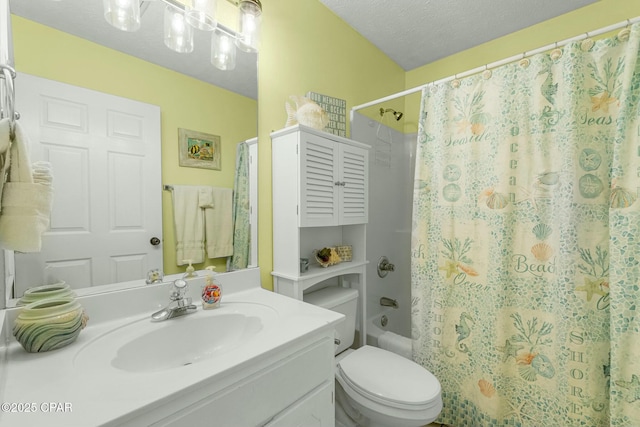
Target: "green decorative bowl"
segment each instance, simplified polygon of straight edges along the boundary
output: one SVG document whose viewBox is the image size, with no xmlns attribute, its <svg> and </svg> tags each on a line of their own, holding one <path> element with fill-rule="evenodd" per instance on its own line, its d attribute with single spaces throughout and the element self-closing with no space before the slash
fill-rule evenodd
<svg viewBox="0 0 640 427">
<path fill-rule="evenodd" d="M 13 334 L 17 340 L 27 352 L 33 353 L 50 351 L 64 347 L 74 342 L 77 338 L 80 332 L 86 325 L 88 318 L 79 302 L 73 297 L 64 297 L 60 298 L 48 298 L 27 305 L 22 308 L 14 323 Z"/>
<path fill-rule="evenodd" d="M 63 281 L 58 282 L 58 283 L 40 286 L 27 289 L 22 297 L 16 303 L 17 306 L 25 306 L 31 303 L 49 298 L 75 297 L 75 293 L 71 290 L 70 286 Z"/>
</svg>

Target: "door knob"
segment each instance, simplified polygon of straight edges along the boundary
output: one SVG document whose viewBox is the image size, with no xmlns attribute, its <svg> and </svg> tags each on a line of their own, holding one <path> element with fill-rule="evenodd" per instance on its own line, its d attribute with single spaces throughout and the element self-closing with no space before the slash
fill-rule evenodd
<svg viewBox="0 0 640 427">
<path fill-rule="evenodd" d="M 152 237 L 150 240 L 150 244 L 154 246 L 160 245 L 161 241 L 160 239 L 156 237 Z"/>
</svg>

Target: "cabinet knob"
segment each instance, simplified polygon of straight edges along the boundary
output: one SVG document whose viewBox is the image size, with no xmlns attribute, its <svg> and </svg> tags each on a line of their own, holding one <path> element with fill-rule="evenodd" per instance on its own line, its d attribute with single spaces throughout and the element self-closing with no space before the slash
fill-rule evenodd
<svg viewBox="0 0 640 427">
<path fill-rule="evenodd" d="M 346 184 L 346 182 L 342 181 L 343 182 L 339 181 L 337 181 L 333 184 L 336 186 L 345 186 Z"/>
</svg>

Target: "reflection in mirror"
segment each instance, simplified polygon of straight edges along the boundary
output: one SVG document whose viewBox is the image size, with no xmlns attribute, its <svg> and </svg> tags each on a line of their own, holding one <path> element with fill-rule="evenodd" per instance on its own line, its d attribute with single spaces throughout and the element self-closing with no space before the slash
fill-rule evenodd
<svg viewBox="0 0 640 427">
<path fill-rule="evenodd" d="M 19 76 L 16 82 L 16 102 L 23 109 L 21 122 L 34 147 L 47 143 L 47 148 L 32 148 L 35 157 L 54 156 L 61 165 L 54 170 L 55 199 L 58 204 L 66 204 L 67 211 L 57 211 L 51 220 L 75 238 L 88 234 L 76 225 L 79 218 L 94 230 L 97 220 L 84 214 L 92 200 L 108 212 L 103 216 L 117 219 L 122 225 L 118 236 L 123 237 L 138 213 L 148 211 L 162 222 L 159 231 L 145 225 L 142 236 L 134 238 L 161 256 L 159 260 L 142 262 L 135 257 L 140 253 L 130 247 L 127 252 L 105 258 L 102 269 L 107 271 L 108 279 L 94 282 L 96 260 L 70 260 L 58 255 L 47 255 L 61 267 L 65 262 L 84 274 L 81 283 L 71 284 L 77 288 L 144 278 L 149 269 L 158 268 L 169 274 L 184 271 L 176 259 L 174 221 L 170 192 L 162 191 L 163 185 L 205 185 L 233 189 L 237 143 L 255 138 L 257 127 L 257 54 L 237 50 L 236 67 L 233 71 L 219 71 L 210 62 L 210 32 L 194 30 L 194 52 L 180 54 L 166 48 L 163 39 L 164 1 L 144 1 L 140 31 L 132 33 L 117 31 L 104 20 L 101 1 L 73 0 L 54 2 L 49 0 L 11 1 L 15 63 Z M 27 107 L 30 79 L 52 81 L 74 90 L 94 92 L 136 106 L 150 107 L 149 113 L 127 110 L 126 114 L 108 106 L 104 127 L 112 134 L 120 132 L 119 137 L 102 139 L 116 144 L 131 140 L 137 132 L 145 136 L 156 134 L 155 171 L 140 167 L 128 157 L 107 150 L 105 168 L 119 170 L 111 184 L 108 175 L 81 160 L 90 153 L 79 148 L 87 133 L 66 126 L 66 137 L 51 123 L 66 117 L 67 125 L 80 117 L 72 106 L 77 105 L 55 94 L 48 96 L 60 109 L 44 108 L 42 102 L 37 107 Z M 221 170 L 208 170 L 178 166 L 178 128 L 190 129 L 219 136 L 221 140 Z M 60 277 L 52 262 L 21 261 L 22 254 L 17 254 L 16 267 L 23 265 L 33 277 L 25 276 L 23 288 L 37 286 Z M 196 270 L 213 264 L 219 272 L 226 269 L 226 259 L 206 259 Z M 109 245 L 104 237 L 92 237 L 84 244 L 104 249 Z M 155 116 L 158 121 L 157 125 L 145 125 L 130 118 Z M 147 192 L 154 194 L 161 204 L 157 208 L 143 198 Z M 53 247 L 74 248 L 75 240 L 58 242 Z M 218 6 L 236 13 L 235 6 L 220 0 Z M 5 260 L 5 276 L 11 276 L 10 253 Z M 253 250 L 249 267 L 256 265 L 257 253 Z M 93 189 L 95 181 L 102 181 L 102 189 Z M 152 245 L 153 236 L 160 239 L 160 245 Z M 49 122 L 42 122 L 42 114 L 49 114 Z M 252 216 L 258 215 L 254 198 Z M 105 227 L 118 230 L 110 221 Z M 63 233 L 48 232 L 60 239 Z M 256 239 L 251 238 L 252 248 L 257 246 Z M 16 283 L 21 280 L 18 270 Z M 252 230 L 257 222 L 252 220 Z"/>
</svg>

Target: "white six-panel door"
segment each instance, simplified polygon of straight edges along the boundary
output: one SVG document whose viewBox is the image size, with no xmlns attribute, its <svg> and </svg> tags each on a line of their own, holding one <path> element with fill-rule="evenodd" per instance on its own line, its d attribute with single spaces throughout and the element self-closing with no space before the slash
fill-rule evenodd
<svg viewBox="0 0 640 427">
<path fill-rule="evenodd" d="M 16 78 L 16 108 L 21 114 L 20 124 L 30 139 L 31 162 L 41 160 L 52 162 L 54 198 L 50 229 L 43 235 L 42 252 L 34 254 L 16 254 L 16 294 L 21 296 L 25 289 L 58 279 L 64 280 L 74 288 L 93 286 L 143 278 L 151 267 L 162 269 L 162 244 L 152 245 L 150 240 L 155 237 L 162 241 L 160 108 L 155 106 L 21 73 Z"/>
</svg>

